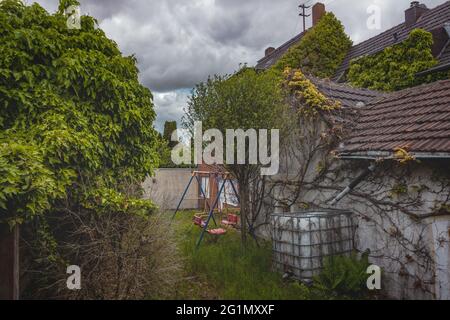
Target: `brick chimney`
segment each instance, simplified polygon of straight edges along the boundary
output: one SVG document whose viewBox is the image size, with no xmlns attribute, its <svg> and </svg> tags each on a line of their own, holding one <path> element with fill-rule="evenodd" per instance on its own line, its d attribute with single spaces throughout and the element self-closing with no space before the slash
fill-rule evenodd
<svg viewBox="0 0 450 320">
<path fill-rule="evenodd" d="M 315 26 L 326 12 L 325 5 L 322 3 L 318 2 L 312 6 L 312 25 Z"/>
<path fill-rule="evenodd" d="M 412 2 L 411 2 L 410 6 L 411 7 L 406 10 L 405 11 L 405 23 L 406 27 L 410 27 L 415 24 L 422 15 L 429 10 L 426 6 L 425 4 L 422 4 L 418 1 L 414 1 Z"/>
<path fill-rule="evenodd" d="M 275 50 L 276 49 L 272 47 L 268 47 L 265 51 L 265 56 L 267 56 L 274 52 Z"/>
</svg>

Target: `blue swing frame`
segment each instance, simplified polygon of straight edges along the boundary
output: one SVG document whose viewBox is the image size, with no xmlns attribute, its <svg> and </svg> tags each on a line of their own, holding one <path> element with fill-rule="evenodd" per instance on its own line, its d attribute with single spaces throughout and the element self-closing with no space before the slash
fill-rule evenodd
<svg viewBox="0 0 450 320">
<path fill-rule="evenodd" d="M 222 176 L 223 180 L 219 189 L 219 191 L 212 206 L 208 202 L 209 210 L 208 217 L 200 235 L 196 245 L 196 249 L 199 248 L 203 240 L 205 233 L 207 232 L 210 221 L 212 220 L 217 227 L 217 223 L 214 217 L 214 210 L 218 205 L 221 195 L 224 190 L 226 182 L 229 181 L 232 187 L 234 193 L 239 204 L 240 203 L 240 199 L 234 184 L 231 178 L 229 173 L 218 173 L 210 172 L 194 171 L 185 189 L 174 213 L 171 220 L 175 219 L 175 218 L 186 195 L 195 177 L 199 185 L 201 193 L 206 200 L 206 195 L 202 187 L 201 182 L 198 176 L 200 174 L 208 174 L 209 176 L 214 175 L 217 182 L 218 182 L 218 175 Z"/>
</svg>

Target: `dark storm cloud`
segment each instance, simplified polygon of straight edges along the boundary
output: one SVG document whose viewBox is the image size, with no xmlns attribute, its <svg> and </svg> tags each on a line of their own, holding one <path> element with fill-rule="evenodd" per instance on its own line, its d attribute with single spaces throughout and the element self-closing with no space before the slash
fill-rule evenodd
<svg viewBox="0 0 450 320">
<path fill-rule="evenodd" d="M 278 46 L 300 32 L 302 23 L 298 15 L 299 0 L 116 0 L 80 0 L 82 12 L 96 17 L 102 29 L 118 43 L 124 54 L 135 54 L 139 60 L 140 78 L 142 83 L 154 92 L 160 121 L 168 117 L 180 117 L 187 95 L 184 89 L 191 88 L 197 83 L 206 79 L 208 75 L 230 73 L 237 69 L 240 63 L 255 64 L 268 46 Z M 409 6 L 410 0 L 326 0 L 327 11 L 332 11 L 344 24 L 347 32 L 356 43 L 404 21 L 404 9 Z M 367 9 L 373 3 L 381 8 L 381 30 L 369 30 L 366 25 L 368 16 Z M 50 11 L 54 11 L 57 7 L 58 0 L 37 0 Z M 429 7 L 433 7 L 446 1 L 444 0 L 423 1 Z"/>
</svg>

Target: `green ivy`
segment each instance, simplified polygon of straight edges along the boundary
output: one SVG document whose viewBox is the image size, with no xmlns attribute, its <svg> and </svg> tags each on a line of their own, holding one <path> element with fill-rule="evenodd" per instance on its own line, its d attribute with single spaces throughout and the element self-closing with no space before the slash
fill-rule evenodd
<svg viewBox="0 0 450 320">
<path fill-rule="evenodd" d="M 104 32 L 95 26 L 95 19 L 88 16 L 82 17 L 80 30 L 69 30 L 66 25 L 66 17 L 60 13 L 50 14 L 37 3 L 27 6 L 17 0 L 5 0 L 0 2 L 0 219 L 11 224 L 20 223 L 53 210 L 57 201 L 70 199 L 74 205 L 91 208 L 93 204 L 90 195 L 95 194 L 102 199 L 97 208 L 100 213 L 107 208 L 120 208 L 125 212 L 142 214 L 142 209 L 151 212 L 152 205 L 139 200 L 126 198 L 121 192 L 122 182 L 132 179 L 139 182 L 158 165 L 157 134 L 153 127 L 155 116 L 151 92 L 139 83 L 135 56 L 122 56 L 116 43 L 106 37 Z M 78 1 L 60 1 L 60 11 Z"/>
<path fill-rule="evenodd" d="M 432 55 L 433 38 L 430 32 L 419 29 L 414 29 L 406 40 L 396 45 L 389 47 L 378 53 L 370 56 L 365 56 L 352 61 L 350 67 L 348 75 L 348 80 L 352 85 L 376 90 L 389 91 L 394 91 L 432 81 L 434 79 L 432 75 L 419 77 L 415 76 L 419 72 L 424 71 L 434 66 L 439 62 Z"/>
<path fill-rule="evenodd" d="M 286 53 L 273 67 L 277 72 L 282 72 L 288 67 L 295 69 L 300 69 L 305 73 L 324 78 L 331 77 L 336 71 L 341 64 L 352 44 L 351 40 L 345 33 L 342 23 L 337 19 L 333 13 L 326 13 L 315 26 L 308 30 L 297 45 L 291 47 Z"/>
</svg>

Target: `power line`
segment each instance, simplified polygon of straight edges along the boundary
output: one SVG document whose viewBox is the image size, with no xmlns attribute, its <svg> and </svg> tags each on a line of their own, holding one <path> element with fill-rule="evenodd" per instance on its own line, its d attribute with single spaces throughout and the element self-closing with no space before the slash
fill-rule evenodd
<svg viewBox="0 0 450 320">
<path fill-rule="evenodd" d="M 306 17 L 308 17 L 312 15 L 310 14 L 306 14 L 306 10 L 312 7 L 310 6 L 305 5 L 310 1 L 308 1 L 299 5 L 300 10 L 301 8 L 301 13 L 300 11 L 299 16 L 303 18 L 303 31 L 307 30 L 306 29 Z"/>
</svg>

